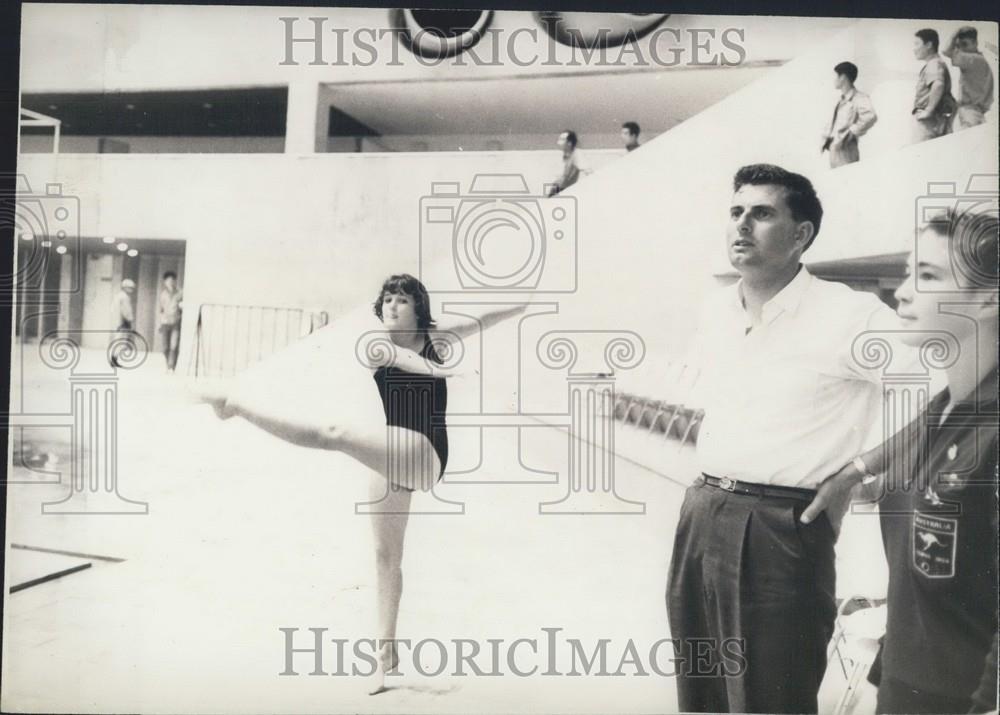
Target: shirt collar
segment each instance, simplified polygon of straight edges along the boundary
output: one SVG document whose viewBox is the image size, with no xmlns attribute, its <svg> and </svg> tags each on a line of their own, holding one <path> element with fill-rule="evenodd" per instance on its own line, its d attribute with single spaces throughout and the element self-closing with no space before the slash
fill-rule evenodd
<svg viewBox="0 0 1000 715">
<path fill-rule="evenodd" d="M 857 91 L 855 87 L 851 87 L 850 90 L 842 94 L 842 101 L 849 101 L 854 98 Z"/>
<path fill-rule="evenodd" d="M 783 312 L 796 313 L 804 296 L 814 279 L 804 266 L 800 264 L 798 272 L 792 280 L 774 296 L 762 306 L 761 317 L 766 324 Z M 743 279 L 736 284 L 735 301 L 749 326 L 750 319 L 742 300 L 742 291 Z"/>
</svg>

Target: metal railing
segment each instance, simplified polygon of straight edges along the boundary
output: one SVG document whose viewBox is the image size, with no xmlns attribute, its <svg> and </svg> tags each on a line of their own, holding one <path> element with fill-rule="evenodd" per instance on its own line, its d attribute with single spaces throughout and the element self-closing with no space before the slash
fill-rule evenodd
<svg viewBox="0 0 1000 715">
<path fill-rule="evenodd" d="M 691 404 L 700 400 L 693 394 L 701 372 L 697 369 L 680 361 L 666 360 L 666 370 L 656 382 L 660 400 L 624 391 L 617 391 L 614 409 L 614 419 L 652 435 L 660 435 L 664 438 L 679 441 L 681 447 L 688 443 L 696 442 L 705 410 Z"/>
<path fill-rule="evenodd" d="M 193 362 L 194 377 L 230 377 L 329 323 L 328 312 L 293 308 L 220 304 L 202 304 L 198 311 Z"/>
<path fill-rule="evenodd" d="M 624 423 L 646 431 L 651 434 L 659 434 L 668 439 L 677 439 L 683 444 L 696 441 L 701 421 L 704 415 L 704 410 L 619 392 L 616 396 L 614 411 L 615 419 Z"/>
</svg>

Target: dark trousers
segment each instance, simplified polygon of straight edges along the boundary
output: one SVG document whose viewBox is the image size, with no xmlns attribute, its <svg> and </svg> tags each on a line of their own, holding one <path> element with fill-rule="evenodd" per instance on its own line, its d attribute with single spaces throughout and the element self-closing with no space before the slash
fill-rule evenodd
<svg viewBox="0 0 1000 715">
<path fill-rule="evenodd" d="M 879 715 L 900 714 L 935 714 L 968 713 L 973 705 L 971 698 L 955 698 L 922 692 L 891 678 L 883 677 L 879 685 L 876 710 Z"/>
<path fill-rule="evenodd" d="M 164 347 L 164 354 L 168 369 L 172 371 L 175 369 L 178 357 L 180 332 L 180 322 L 173 324 L 164 324 L 160 326 Z"/>
<path fill-rule="evenodd" d="M 677 681 L 679 709 L 685 712 L 817 713 L 817 694 L 826 669 L 826 649 L 834 628 L 835 609 L 834 532 L 825 514 L 806 526 L 797 521 L 807 502 L 790 498 L 744 496 L 708 486 L 700 478 L 686 493 L 677 529 L 667 588 L 667 607 L 672 637 L 677 647 Z"/>
</svg>

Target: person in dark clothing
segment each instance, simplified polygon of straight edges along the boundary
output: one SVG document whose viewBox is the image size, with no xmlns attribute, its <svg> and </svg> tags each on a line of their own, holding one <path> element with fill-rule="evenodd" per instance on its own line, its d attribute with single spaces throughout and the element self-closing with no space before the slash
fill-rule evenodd
<svg viewBox="0 0 1000 715">
<path fill-rule="evenodd" d="M 878 686 L 877 713 L 960 713 L 997 711 L 998 620 L 997 616 L 998 570 L 997 456 L 998 444 L 998 219 L 986 213 L 948 211 L 927 223 L 917 237 L 917 247 L 909 261 L 909 276 L 896 292 L 903 339 L 915 346 L 935 335 L 948 334 L 957 341 L 957 358 L 947 370 L 948 387 L 932 399 L 921 415 L 884 445 L 861 456 L 863 470 L 850 466 L 823 485 L 820 492 L 832 492 L 858 481 L 859 472 L 872 475 L 867 497 L 878 501 L 884 546 L 889 567 L 886 634 L 868 680 Z"/>
</svg>

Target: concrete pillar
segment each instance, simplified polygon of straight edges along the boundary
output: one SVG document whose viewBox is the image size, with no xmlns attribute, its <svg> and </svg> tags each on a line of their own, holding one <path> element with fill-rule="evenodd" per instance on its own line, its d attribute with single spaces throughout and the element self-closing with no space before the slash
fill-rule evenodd
<svg viewBox="0 0 1000 715">
<path fill-rule="evenodd" d="M 320 100 L 322 85 L 315 80 L 293 80 L 288 87 L 285 146 L 285 153 L 298 154 L 310 154 L 325 150 L 325 146 L 328 123 L 328 105 Z"/>
</svg>

